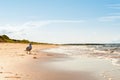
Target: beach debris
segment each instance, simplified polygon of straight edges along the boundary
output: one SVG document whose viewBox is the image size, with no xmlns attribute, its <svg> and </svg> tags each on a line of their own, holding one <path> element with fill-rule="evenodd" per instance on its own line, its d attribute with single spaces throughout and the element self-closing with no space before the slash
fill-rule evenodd
<svg viewBox="0 0 120 80">
<path fill-rule="evenodd" d="M 32 49 L 32 44 L 30 42 L 29 46 L 26 47 L 27 54 L 30 54 L 30 52 Z"/>
<path fill-rule="evenodd" d="M 33 59 L 37 59 L 38 58 L 34 56 Z"/>
<path fill-rule="evenodd" d="M 7 76 L 4 78 L 20 78 L 22 77 L 16 76 Z"/>
<path fill-rule="evenodd" d="M 0 72 L 1 75 L 3 72 Z"/>
<path fill-rule="evenodd" d="M 6 76 L 3 78 L 21 78 L 19 74 L 15 73 L 17 74 L 15 74 L 11 76 Z M 10 74 L 14 74 L 12 73 L 10 72 Z"/>
</svg>

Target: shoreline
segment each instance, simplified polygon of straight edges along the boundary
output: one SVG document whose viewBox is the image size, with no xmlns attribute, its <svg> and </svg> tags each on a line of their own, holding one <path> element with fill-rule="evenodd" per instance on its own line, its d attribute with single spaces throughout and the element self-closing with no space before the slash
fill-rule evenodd
<svg viewBox="0 0 120 80">
<path fill-rule="evenodd" d="M 52 61 L 52 59 L 58 57 L 62 57 L 62 55 L 58 56 L 59 55 L 44 53 L 39 50 L 41 50 L 51 48 L 57 47 L 59 46 L 51 45 L 33 45 L 32 55 L 25 54 L 27 53 L 23 50 L 26 48 L 27 44 L 22 44 L 6 43 L 2 43 L 0 44 L 2 47 L 0 49 L 0 80 L 41 80 L 39 79 L 46 80 L 62 80 L 60 79 L 67 80 L 71 80 L 76 79 L 81 80 L 79 79 L 88 80 L 89 77 L 89 80 L 97 80 L 93 77 L 85 74 L 90 74 L 86 72 L 68 72 L 49 68 L 49 66 L 45 66 L 46 62 Z"/>
<path fill-rule="evenodd" d="M 74 57 L 74 59 L 66 55 L 61 54 L 49 53 L 41 51 L 42 50 L 46 49 L 59 47 L 60 46 L 52 45 L 33 45 L 33 47 L 32 54 L 29 55 L 24 51 L 26 47 L 29 44 L 24 44 L 4 43 L 0 43 L 0 45 L 3 47 L 0 47 L 0 80 L 101 80 L 100 77 L 96 76 L 93 72 L 85 70 L 63 70 L 73 66 L 71 66 L 68 64 L 75 61 L 75 63 L 76 63 L 76 60 L 79 61 L 76 59 L 83 60 L 83 63 L 85 59 Z M 72 63 L 74 67 L 79 65 L 76 64 Z M 63 67 L 65 69 L 60 69 Z M 88 58 L 85 60 L 89 60 Z M 84 64 L 83 67 L 85 66 Z M 107 78 L 106 80 L 108 80 Z M 55 66 L 56 65 L 58 66 Z"/>
<path fill-rule="evenodd" d="M 71 50 L 75 50 L 71 48 L 75 48 L 75 46 L 70 46 L 64 47 L 66 46 L 60 46 L 60 48 L 54 48 L 46 50 L 46 52 L 48 52 L 52 53 L 52 52 L 56 53 L 58 50 L 59 52 L 57 53 L 61 54 L 64 52 L 64 53 L 68 53 L 66 52 L 70 53 L 68 54 L 69 58 L 65 60 L 65 59 L 58 60 L 58 62 L 52 62 L 47 64 L 51 64 L 52 66 L 53 67 L 58 69 L 59 68 L 60 70 L 75 71 L 86 71 L 90 72 L 89 71 L 94 73 L 94 77 L 95 76 L 99 77 L 100 80 L 120 80 L 120 78 L 118 74 L 120 74 L 120 70 L 119 65 L 120 67 L 119 62 L 117 65 L 117 63 L 119 59 L 119 53 L 117 57 L 116 53 L 110 54 L 111 53 L 101 53 L 104 51 L 97 51 L 97 52 L 90 48 L 88 48 L 84 46 L 79 46 L 80 50 L 80 53 L 82 54 L 75 54 L 77 52 L 73 52 L 75 53 L 73 54 L 69 54 L 72 53 Z M 69 51 L 66 51 L 67 48 Z M 114 55 L 114 57 L 111 56 Z M 105 56 L 103 55 L 105 54 Z"/>
</svg>

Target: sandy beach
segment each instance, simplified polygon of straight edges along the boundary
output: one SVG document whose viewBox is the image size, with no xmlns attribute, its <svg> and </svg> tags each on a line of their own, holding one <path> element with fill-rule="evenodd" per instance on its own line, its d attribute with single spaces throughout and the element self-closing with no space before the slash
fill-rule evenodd
<svg viewBox="0 0 120 80">
<path fill-rule="evenodd" d="M 39 61 L 42 61 L 43 60 L 42 58 L 45 57 L 47 57 L 47 54 L 44 54 L 42 53 L 38 55 L 38 52 L 42 49 L 50 48 L 52 47 L 56 47 L 53 45 L 33 45 L 33 49 L 30 55 L 26 54 L 25 48 L 27 48 L 25 47 L 29 45 L 27 44 L 21 44 L 15 43 L 17 44 L 11 43 L 0 43 L 1 47 L 0 48 L 0 80 L 15 80 L 13 79 L 18 80 L 18 79 L 23 80 L 35 80 L 35 79 L 37 80 L 37 77 L 33 75 L 35 75 L 38 73 L 34 72 L 34 69 L 37 68 L 32 66 L 36 66 L 34 65 L 38 64 L 36 59 L 40 58 L 41 57 L 42 60 Z M 41 68 L 37 69 L 39 70 L 40 69 L 41 71 Z M 31 69 L 30 67 L 31 65 Z"/>
<path fill-rule="evenodd" d="M 107 70 L 104 71 L 98 71 L 104 69 L 111 69 L 114 67 L 110 67 L 105 64 L 106 63 L 107 63 L 106 61 L 97 59 L 87 58 L 81 57 L 82 64 L 77 63 L 80 59 L 79 57 L 70 56 L 63 54 L 59 54 L 43 52 L 41 50 L 58 47 L 59 46 L 53 45 L 33 45 L 33 48 L 30 55 L 26 53 L 25 49 L 28 44 L 10 43 L 0 43 L 0 80 L 119 80 L 119 76 L 115 79 L 108 77 L 109 75 L 106 77 L 104 76 L 108 75 L 104 72 Z M 96 72 L 101 72 L 100 75 L 101 76 L 96 75 Z M 104 64 L 101 69 L 98 64 Z M 95 62 L 91 64 L 88 62 L 92 61 Z M 85 65 L 86 61 L 88 66 Z M 94 67 L 90 67 L 94 65 Z M 111 64 L 107 64 L 110 65 L 112 65 Z M 78 58 L 79 60 L 77 60 Z M 107 62 L 109 63 L 109 61 Z"/>
<path fill-rule="evenodd" d="M 120 0 L 0 0 L 0 80 L 120 80 Z"/>
</svg>

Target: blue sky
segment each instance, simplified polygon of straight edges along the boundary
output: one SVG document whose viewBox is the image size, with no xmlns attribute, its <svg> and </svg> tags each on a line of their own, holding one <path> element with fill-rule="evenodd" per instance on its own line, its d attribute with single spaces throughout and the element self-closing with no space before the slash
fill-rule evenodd
<svg viewBox="0 0 120 80">
<path fill-rule="evenodd" d="M 28 39 L 31 41 L 45 42 L 52 43 L 103 43 L 120 42 L 120 0 L 0 0 L 0 34 L 6 34 L 12 38 L 19 39 Z"/>
</svg>

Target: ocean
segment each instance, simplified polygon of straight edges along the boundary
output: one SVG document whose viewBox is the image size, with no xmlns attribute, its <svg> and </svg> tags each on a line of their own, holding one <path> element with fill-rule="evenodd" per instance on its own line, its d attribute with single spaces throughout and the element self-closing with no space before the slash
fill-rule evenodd
<svg viewBox="0 0 120 80">
<path fill-rule="evenodd" d="M 120 44 L 105 44 L 101 45 L 64 45 L 57 48 L 55 48 L 44 50 L 46 52 L 60 54 L 65 54 L 69 56 L 84 56 L 95 57 L 99 58 L 110 59 L 113 65 L 120 66 Z"/>
<path fill-rule="evenodd" d="M 91 74 L 92 74 L 98 78 L 100 79 L 98 80 L 120 80 L 120 75 L 119 77 L 120 71 L 120 45 L 114 44 L 105 44 L 107 45 L 103 44 L 105 45 L 63 45 L 56 48 L 53 48 L 44 50 L 44 52 L 57 54 L 63 54 L 67 56 L 67 57 L 60 58 L 56 58 L 53 60 L 47 63 L 47 66 L 51 67 L 50 68 L 66 71 L 80 71 L 91 72 Z"/>
</svg>

